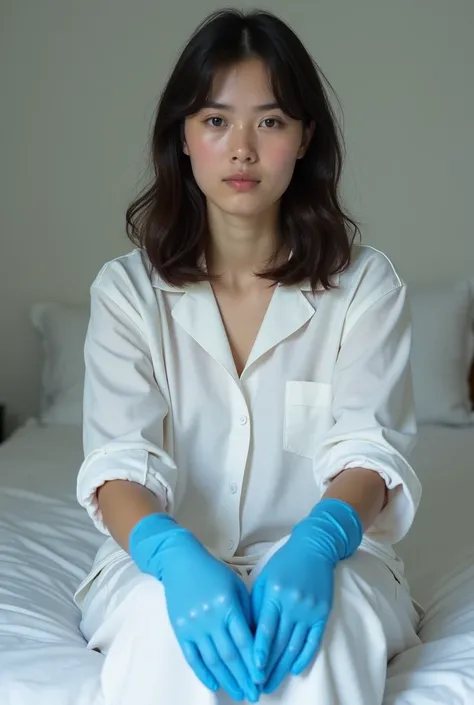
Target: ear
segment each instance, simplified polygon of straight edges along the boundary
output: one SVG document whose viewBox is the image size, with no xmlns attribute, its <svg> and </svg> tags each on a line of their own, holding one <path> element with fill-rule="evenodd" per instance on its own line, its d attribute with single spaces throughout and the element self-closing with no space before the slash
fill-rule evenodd
<svg viewBox="0 0 474 705">
<path fill-rule="evenodd" d="M 297 159 L 301 159 L 305 154 L 313 136 L 315 128 L 315 124 L 314 121 L 304 128 L 302 140 L 301 145 L 298 151 Z"/>
<path fill-rule="evenodd" d="M 185 124 L 183 123 L 182 122 L 180 131 L 181 133 L 182 149 L 184 153 L 188 156 L 189 156 L 189 150 L 186 142 L 185 135 Z"/>
</svg>

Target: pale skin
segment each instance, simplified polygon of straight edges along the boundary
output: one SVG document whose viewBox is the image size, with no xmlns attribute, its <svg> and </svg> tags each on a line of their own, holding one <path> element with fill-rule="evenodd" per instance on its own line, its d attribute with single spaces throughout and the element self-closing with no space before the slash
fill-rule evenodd
<svg viewBox="0 0 474 705">
<path fill-rule="evenodd" d="M 297 160 L 302 158 L 313 133 L 313 125 L 305 128 L 301 122 L 290 118 L 277 107 L 264 65 L 257 59 L 251 59 L 218 74 L 214 82 L 211 104 L 185 120 L 183 151 L 190 157 L 195 179 L 206 197 L 210 234 L 210 240 L 206 255 L 208 271 L 219 278 L 211 283 L 229 341 L 237 372 L 241 376 L 274 291 L 272 283 L 255 275 L 271 262 L 278 245 L 277 224 L 280 198 L 289 184 Z M 130 532 L 139 520 L 148 514 L 166 511 L 160 501 L 148 490 L 140 485 L 121 480 L 104 483 L 98 491 L 98 501 L 105 523 L 115 540 L 127 551 Z M 386 495 L 386 484 L 377 472 L 363 468 L 353 468 L 341 472 L 330 484 L 324 496 L 342 500 L 353 506 L 367 531 L 382 509 Z M 232 188 L 226 180 L 235 173 L 243 173 L 259 183 L 248 190 Z"/>
</svg>

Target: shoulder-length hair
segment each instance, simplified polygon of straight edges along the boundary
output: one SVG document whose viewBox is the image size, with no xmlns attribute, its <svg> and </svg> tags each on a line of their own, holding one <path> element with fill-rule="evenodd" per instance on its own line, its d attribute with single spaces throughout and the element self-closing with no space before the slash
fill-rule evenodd
<svg viewBox="0 0 474 705">
<path fill-rule="evenodd" d="M 267 68 L 275 98 L 284 113 L 308 126 L 314 122 L 314 133 L 304 157 L 297 160 L 291 182 L 281 199 L 279 215 L 281 248 L 292 253 L 281 265 L 267 268 L 258 275 L 287 286 L 309 281 L 314 291 L 319 286 L 331 289 L 331 276 L 346 269 L 350 262 L 352 245 L 359 228 L 343 209 L 339 193 L 343 154 L 343 138 L 322 81 L 329 84 L 296 35 L 284 22 L 268 12 L 227 10 L 213 13 L 195 31 L 182 52 L 160 97 L 152 137 L 151 149 L 154 175 L 152 181 L 126 211 L 127 233 L 131 241 L 145 251 L 151 265 L 168 284 L 179 286 L 210 279 L 202 260 L 209 234 L 205 197 L 197 185 L 192 172 L 189 157 L 183 153 L 183 135 L 185 118 L 198 112 L 210 97 L 215 71 L 251 57 L 261 58 Z"/>
</svg>

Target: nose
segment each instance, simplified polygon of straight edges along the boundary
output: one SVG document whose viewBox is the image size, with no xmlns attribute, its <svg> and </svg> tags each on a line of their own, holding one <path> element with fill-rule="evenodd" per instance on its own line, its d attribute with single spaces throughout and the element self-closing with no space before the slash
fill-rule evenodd
<svg viewBox="0 0 474 705">
<path fill-rule="evenodd" d="M 247 130 L 243 128 L 238 128 L 234 130 L 233 129 L 230 141 L 230 156 L 232 163 L 254 163 L 257 159 L 257 153 L 252 134 Z"/>
</svg>

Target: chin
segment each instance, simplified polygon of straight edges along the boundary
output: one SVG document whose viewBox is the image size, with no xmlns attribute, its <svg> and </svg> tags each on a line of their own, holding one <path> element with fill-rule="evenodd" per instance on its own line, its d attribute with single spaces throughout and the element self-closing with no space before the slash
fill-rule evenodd
<svg viewBox="0 0 474 705">
<path fill-rule="evenodd" d="M 217 207 L 223 212 L 229 215 L 244 217 L 258 217 L 273 207 L 273 204 L 263 203 L 258 203 L 254 200 L 242 198 L 232 199 L 234 202 L 226 202 L 216 203 Z"/>
<path fill-rule="evenodd" d="M 228 215 L 246 217 L 255 217 L 260 215 L 268 209 L 263 208 L 263 209 L 239 207 L 225 207 L 220 209 Z"/>
</svg>

